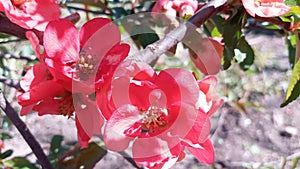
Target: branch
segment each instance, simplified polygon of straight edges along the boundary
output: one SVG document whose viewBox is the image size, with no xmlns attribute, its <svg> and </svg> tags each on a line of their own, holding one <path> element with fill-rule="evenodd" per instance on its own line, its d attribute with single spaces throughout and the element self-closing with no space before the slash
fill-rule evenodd
<svg viewBox="0 0 300 169">
<path fill-rule="evenodd" d="M 68 6 L 67 4 L 66 8 L 76 10 L 87 12 L 87 13 L 100 14 L 110 15 L 110 13 L 102 11 L 96 11 L 88 9 L 82 8 L 72 6 Z"/>
<path fill-rule="evenodd" d="M 0 58 L 3 58 L 1 57 L 8 59 L 12 58 L 17 59 L 21 59 L 29 61 L 32 61 L 36 59 L 36 56 L 34 55 L 27 56 L 21 55 L 17 55 L 10 53 L 2 53 L 4 54 L 0 53 Z"/>
<path fill-rule="evenodd" d="M 0 82 L 4 83 L 6 85 L 14 88 L 18 90 L 19 89 L 21 89 L 20 84 L 16 82 L 15 82 L 11 79 L 8 78 L 4 76 L 0 76 Z"/>
<path fill-rule="evenodd" d="M 201 26 L 206 20 L 215 15 L 219 12 L 223 10 L 226 5 L 227 0 L 213 0 L 204 6 L 194 15 L 186 22 L 183 23 L 178 27 L 167 34 L 166 33 L 165 37 L 156 42 L 152 44 L 147 46 L 144 50 L 139 52 L 135 54 L 133 54 L 132 58 L 137 58 L 141 61 L 148 62 L 146 63 L 150 63 L 153 61 L 158 57 L 167 51 L 179 42 L 183 40 L 184 37 L 188 35 L 189 32 L 191 32 L 195 31 L 195 28 Z"/>
<path fill-rule="evenodd" d="M 3 93 L 0 89 L 0 108 L 4 111 L 7 116 L 12 122 L 16 127 L 27 143 L 29 145 L 33 152 L 36 156 L 39 162 L 44 169 L 54 169 L 53 166 L 52 166 L 40 145 L 27 127 L 25 123 L 19 118 L 18 114 L 11 106 L 8 102 L 3 94 Z"/>
<path fill-rule="evenodd" d="M 26 39 L 25 32 L 26 34 L 27 29 L 23 28 L 18 25 L 13 23 L 4 15 L 0 13 L 0 32 L 2 32 L 8 34 L 13 35 L 20 38 L 21 39 Z"/>
<path fill-rule="evenodd" d="M 21 39 L 27 39 L 26 36 L 26 32 L 28 31 L 32 31 L 37 35 L 39 39 L 41 44 L 43 43 L 43 32 L 39 31 L 35 29 L 27 29 L 23 28 L 16 24 L 12 22 L 4 15 L 0 12 L 0 32 L 5 33 L 11 35 L 13 35 L 20 38 Z M 74 13 L 64 18 L 66 19 L 73 23 L 75 23 L 80 19 L 80 15 L 78 13 Z"/>
<path fill-rule="evenodd" d="M 259 20 L 268 22 L 282 27 L 286 30 L 290 31 L 291 29 L 292 31 L 292 23 L 287 22 L 283 22 L 282 20 L 275 18 L 271 18 L 263 17 L 255 16 L 254 19 L 258 19 Z"/>
</svg>

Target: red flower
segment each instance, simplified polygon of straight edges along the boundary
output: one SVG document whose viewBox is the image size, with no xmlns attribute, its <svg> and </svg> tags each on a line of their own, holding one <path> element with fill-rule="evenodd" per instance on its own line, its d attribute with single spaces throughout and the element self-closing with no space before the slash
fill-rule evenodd
<svg viewBox="0 0 300 169">
<path fill-rule="evenodd" d="M 252 16 L 255 17 L 256 15 L 262 17 L 273 17 L 280 16 L 289 12 L 290 10 L 290 8 L 282 2 L 285 2 L 282 0 L 242 0 L 243 5 L 248 13 Z"/>
<path fill-rule="evenodd" d="M 125 59 L 129 51 L 129 45 L 125 44 L 120 44 L 120 33 L 117 26 L 112 23 L 109 19 L 101 18 L 97 18 L 89 21 L 83 25 L 81 30 L 79 33 L 76 27 L 70 22 L 64 19 L 55 20 L 50 22 L 46 28 L 44 34 L 45 62 L 49 69 L 57 80 L 61 84 L 70 91 L 74 92 L 90 94 L 95 91 L 95 86 L 105 83 L 105 78 L 109 77 L 117 66 Z"/>
<path fill-rule="evenodd" d="M 83 147 L 86 146 L 90 137 L 95 134 L 100 134 L 104 121 L 100 111 L 92 95 L 95 91 L 95 80 L 98 88 L 105 84 L 106 82 L 110 84 L 110 80 L 114 70 L 118 65 L 127 55 L 129 51 L 129 46 L 124 44 L 120 44 L 120 34 L 117 27 L 111 23 L 108 19 L 98 18 L 86 23 L 79 34 L 75 26 L 68 21 L 62 19 L 50 22 L 45 31 L 44 36 L 44 53 L 40 54 L 40 50 L 37 37 L 32 32 L 28 32 L 27 36 L 31 43 L 41 62 L 33 67 L 43 66 L 43 71 L 30 73 L 27 73 L 21 83 L 26 84 L 30 88 L 23 88 L 24 92 L 19 97 L 19 102 L 22 106 L 26 106 L 27 114 L 31 109 L 39 112 L 40 115 L 45 114 L 61 114 L 71 116 L 75 110 L 76 125 L 78 130 L 79 141 Z M 60 87 L 49 88 L 49 84 L 46 88 L 39 88 L 35 89 L 36 84 L 53 83 Z M 45 79 L 45 74 L 39 74 L 46 71 L 50 77 L 46 80 L 38 80 L 38 83 L 33 83 L 33 76 L 30 74 L 38 75 L 38 79 Z M 104 40 L 107 38 L 106 42 L 99 45 L 99 37 Z M 63 93 L 51 91 L 61 89 Z M 26 97 L 28 95 L 31 97 Z"/>
<path fill-rule="evenodd" d="M 166 69 L 156 74 L 151 67 L 144 63 L 127 62 L 121 65 L 117 70 L 112 82 L 111 93 L 106 97 L 110 98 L 109 105 L 110 109 L 104 109 L 108 111 L 103 113 L 108 120 L 104 132 L 104 140 L 107 148 L 113 151 L 121 151 L 126 149 L 131 141 L 134 141 L 132 148 L 133 157 L 136 163 L 148 167 L 170 167 L 184 156 L 184 147 L 187 147 L 190 152 L 196 156 L 199 161 L 206 163 L 212 163 L 214 159 L 214 154 L 212 145 L 208 138 L 209 130 L 209 117 L 215 110 L 221 106 L 222 100 L 218 98 L 213 94 L 212 86 L 213 77 L 210 77 L 203 81 L 197 82 L 191 73 L 183 69 Z M 102 99 L 101 94 L 97 94 L 97 99 Z M 99 106 L 101 110 L 102 105 Z"/>
<path fill-rule="evenodd" d="M 31 29 L 34 28 L 41 31 L 45 30 L 45 28 L 49 21 L 53 20 L 58 19 L 60 14 L 60 10 L 58 5 L 55 0 L 1 0 L 0 5 L 0 11 L 3 11 L 10 20 L 18 25 L 27 29 Z"/>
<path fill-rule="evenodd" d="M 152 9 L 152 16 L 155 18 L 157 18 L 161 15 L 156 14 L 159 13 L 169 15 L 175 17 L 178 12 L 180 17 L 185 17 L 194 14 L 198 7 L 198 1 L 196 0 L 158 0 Z"/>
</svg>

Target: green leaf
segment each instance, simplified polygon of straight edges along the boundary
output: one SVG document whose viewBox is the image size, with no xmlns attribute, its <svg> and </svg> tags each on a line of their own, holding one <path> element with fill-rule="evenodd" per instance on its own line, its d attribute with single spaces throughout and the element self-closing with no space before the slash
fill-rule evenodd
<svg viewBox="0 0 300 169">
<path fill-rule="evenodd" d="M 225 45 L 224 51 L 223 66 L 223 68 L 226 70 L 227 69 L 231 66 L 231 62 L 234 57 L 234 51 L 229 48 L 226 46 Z"/>
<path fill-rule="evenodd" d="M 6 133 L 2 132 L 4 133 L 0 133 L 0 139 L 2 140 L 11 139 L 12 137 L 10 134 Z"/>
<path fill-rule="evenodd" d="M 129 14 L 125 11 L 125 9 L 121 7 L 115 7 L 113 8 L 112 9 L 112 19 L 115 20 L 127 15 Z"/>
<path fill-rule="evenodd" d="M 60 151 L 59 150 L 61 147 L 63 139 L 64 139 L 63 136 L 59 135 L 54 135 L 51 141 L 50 148 L 50 153 L 55 154 L 56 154 Z"/>
<path fill-rule="evenodd" d="M 14 169 L 38 169 L 36 165 L 33 164 L 25 158 L 23 157 L 15 157 L 15 158 L 3 162 L 4 166 L 10 167 Z"/>
<path fill-rule="evenodd" d="M 132 39 L 137 40 L 139 42 L 138 46 L 140 45 L 144 48 L 148 45 L 153 43 L 160 39 L 159 38 L 159 37 L 154 30 L 152 30 L 149 26 L 143 25 L 136 25 L 132 27 L 131 31 Z"/>
<path fill-rule="evenodd" d="M 239 63 L 241 68 L 244 70 L 248 70 L 250 66 L 254 63 L 254 52 L 252 48 L 248 43 L 245 38 L 246 37 L 242 37 L 239 41 L 237 47 L 240 51 L 240 52 L 244 53 L 246 57 L 245 57 L 243 61 Z"/>
<path fill-rule="evenodd" d="M 296 49 L 294 45 L 291 43 L 293 43 L 292 40 L 292 36 L 288 37 L 291 39 L 286 39 L 286 44 L 288 49 L 288 53 L 289 61 L 291 68 L 293 68 L 295 63 L 294 64 L 295 60 L 295 57 Z M 295 37 L 294 35 L 293 37 Z"/>
<path fill-rule="evenodd" d="M 223 35 L 223 39 L 225 48 L 224 53 L 224 62 L 223 67 L 224 69 L 228 69 L 230 67 L 232 59 L 234 58 L 234 50 L 237 46 L 242 33 L 241 34 L 241 29 L 244 23 L 245 23 L 246 15 L 245 11 L 241 9 L 239 9 L 233 14 L 232 15 L 229 19 L 225 21 L 224 26 L 223 32 L 221 32 Z M 223 29 L 218 29 L 221 30 Z"/>
<path fill-rule="evenodd" d="M 283 107 L 287 105 L 293 101 L 299 96 L 300 92 L 300 60 L 298 60 L 293 69 L 292 76 L 290 80 L 289 86 L 287 91 L 285 100 L 284 101 L 280 106 L 281 107 Z"/>
<path fill-rule="evenodd" d="M 12 155 L 13 151 L 14 150 L 9 150 L 5 151 L 5 152 L 0 154 L 0 159 L 4 159 Z"/>
<path fill-rule="evenodd" d="M 87 168 L 93 168 L 98 161 L 100 161 L 106 154 L 107 152 L 108 151 L 102 148 L 98 145 L 97 144 L 92 142 L 93 143 L 90 143 L 88 148 L 81 150 L 81 152 L 78 157 L 77 161 L 76 168 L 82 168 L 80 167 Z"/>
<path fill-rule="evenodd" d="M 300 6 L 300 1 L 298 0 L 286 0 L 283 2 L 287 5 L 294 6 Z"/>
</svg>

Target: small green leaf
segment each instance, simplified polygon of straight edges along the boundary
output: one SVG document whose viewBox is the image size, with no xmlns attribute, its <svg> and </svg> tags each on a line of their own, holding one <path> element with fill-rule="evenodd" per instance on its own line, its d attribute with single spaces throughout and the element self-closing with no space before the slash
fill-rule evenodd
<svg viewBox="0 0 300 169">
<path fill-rule="evenodd" d="M 223 64 L 222 62 L 223 67 L 225 70 L 229 68 L 231 66 L 231 62 L 234 57 L 234 51 L 230 49 L 229 49 L 226 45 L 224 49 L 224 53 Z"/>
<path fill-rule="evenodd" d="M 78 157 L 76 165 L 76 168 L 82 168 L 80 167 L 87 168 L 93 168 L 98 161 L 99 161 L 106 155 L 107 151 L 99 146 L 95 143 L 91 142 L 93 143 L 90 143 L 88 148 L 81 150 L 81 151 Z"/>
<path fill-rule="evenodd" d="M 129 14 L 125 11 L 125 9 L 121 7 L 115 7 L 111 9 L 112 11 L 112 19 L 115 20 L 127 15 Z"/>
<path fill-rule="evenodd" d="M 288 53 L 289 61 L 291 68 L 293 68 L 295 63 L 294 64 L 295 60 L 295 57 L 296 49 L 294 45 L 292 44 L 292 40 L 290 35 L 290 39 L 288 39 L 286 40 L 286 44 L 288 49 Z"/>
<path fill-rule="evenodd" d="M 248 43 L 245 38 L 246 37 L 242 37 L 239 41 L 237 47 L 241 52 L 245 54 L 246 58 L 245 56 L 244 60 L 239 63 L 241 68 L 244 70 L 250 69 L 249 68 L 254 62 L 254 56 L 255 58 L 254 52 L 252 48 Z"/>
<path fill-rule="evenodd" d="M 222 35 L 219 31 L 217 27 L 214 27 L 211 33 L 211 36 L 214 37 L 222 37 Z"/>
<path fill-rule="evenodd" d="M 5 152 L 0 154 L 0 159 L 4 159 L 12 155 L 13 151 L 14 150 L 9 150 L 5 151 Z"/>
<path fill-rule="evenodd" d="M 287 105 L 293 101 L 299 96 L 300 92 L 300 60 L 298 60 L 293 69 L 292 76 L 290 80 L 289 86 L 287 91 L 285 100 L 284 101 L 280 106 L 281 107 L 283 107 Z"/>
<path fill-rule="evenodd" d="M 63 139 L 64 139 L 63 136 L 59 135 L 54 135 L 51 141 L 50 148 L 50 153 L 55 154 L 56 154 L 60 151 L 59 150 L 61 147 Z"/>
<path fill-rule="evenodd" d="M 149 26 L 141 25 L 136 25 L 132 27 L 131 34 L 133 39 L 138 41 L 140 46 L 141 45 L 144 48 L 148 45 L 153 43 L 160 39 L 159 38 L 159 37 L 154 30 L 152 30 Z"/>
<path fill-rule="evenodd" d="M 10 167 L 14 169 L 38 169 L 37 166 L 28 161 L 26 158 L 22 157 L 16 157 L 14 158 L 3 162 L 4 166 Z"/>
<path fill-rule="evenodd" d="M 298 0 L 286 0 L 283 2 L 287 5 L 294 6 L 300 6 L 300 1 Z"/>
<path fill-rule="evenodd" d="M 234 50 L 237 46 L 242 33 L 241 34 L 241 29 L 243 25 L 245 22 L 246 17 L 245 11 L 240 9 L 241 10 L 238 10 L 234 13 L 232 15 L 229 19 L 224 22 L 224 29 L 219 29 L 220 31 L 223 30 L 223 32 L 221 32 L 223 35 L 223 39 L 225 47 L 224 54 L 224 62 L 223 67 L 224 69 L 228 69 L 230 67 L 232 59 L 234 58 Z"/>
<path fill-rule="evenodd" d="M 6 133 L 2 132 L 4 133 L 0 133 L 0 139 L 2 140 L 11 139 L 12 137 L 10 134 Z"/>
</svg>

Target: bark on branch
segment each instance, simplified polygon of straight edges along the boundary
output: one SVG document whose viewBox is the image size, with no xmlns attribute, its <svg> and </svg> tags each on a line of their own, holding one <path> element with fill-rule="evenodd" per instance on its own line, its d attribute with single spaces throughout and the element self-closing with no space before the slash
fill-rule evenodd
<svg viewBox="0 0 300 169">
<path fill-rule="evenodd" d="M 213 0 L 201 8 L 198 12 L 185 22 L 183 23 L 178 27 L 167 34 L 166 33 L 165 37 L 150 45 L 149 45 L 143 50 L 134 54 L 133 54 L 132 58 L 137 58 L 137 60 L 145 62 L 150 63 L 156 59 L 161 55 L 167 51 L 179 42 L 183 40 L 184 37 L 188 35 L 189 32 L 195 31 L 195 27 L 196 28 L 200 26 L 208 19 L 215 15 L 219 12 L 222 11 L 225 6 L 227 1 L 225 0 Z"/>
<path fill-rule="evenodd" d="M 24 139 L 30 147 L 37 158 L 39 162 L 44 169 L 54 169 L 54 168 L 49 161 L 42 148 L 30 131 L 27 127 L 25 123 L 20 119 L 18 113 L 14 110 L 6 99 L 1 90 L 0 91 L 0 107 L 2 110 L 16 127 Z"/>
</svg>

